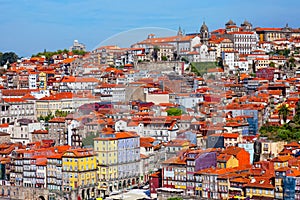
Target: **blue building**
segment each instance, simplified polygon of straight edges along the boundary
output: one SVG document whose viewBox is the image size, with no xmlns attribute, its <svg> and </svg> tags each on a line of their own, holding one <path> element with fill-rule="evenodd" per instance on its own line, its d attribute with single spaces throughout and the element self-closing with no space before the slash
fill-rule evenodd
<svg viewBox="0 0 300 200">
<path fill-rule="evenodd" d="M 232 117 L 243 116 L 249 116 L 247 119 L 248 125 L 249 123 L 249 128 L 243 130 L 243 135 L 256 135 L 258 132 L 258 126 L 259 122 L 258 121 L 258 110 L 254 109 L 227 109 L 229 110 L 224 110 L 226 113 L 231 111 L 232 113 Z"/>
<path fill-rule="evenodd" d="M 295 192 L 296 186 L 296 181 L 295 177 L 287 176 L 283 178 L 283 190 L 284 194 L 283 196 L 284 200 L 293 200 L 295 199 L 296 191 Z"/>
</svg>

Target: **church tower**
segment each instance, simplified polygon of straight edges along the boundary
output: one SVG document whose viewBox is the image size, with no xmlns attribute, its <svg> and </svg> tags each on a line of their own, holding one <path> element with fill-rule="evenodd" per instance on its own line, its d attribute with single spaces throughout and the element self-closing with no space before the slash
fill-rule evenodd
<svg viewBox="0 0 300 200">
<path fill-rule="evenodd" d="M 179 26 L 177 34 L 177 36 L 183 36 L 183 33 L 180 26 Z"/>
<path fill-rule="evenodd" d="M 207 45 L 208 45 L 209 35 L 209 31 L 207 26 L 204 21 L 200 29 L 200 35 L 201 43 Z"/>
<path fill-rule="evenodd" d="M 241 28 L 244 30 L 242 31 L 252 31 L 252 24 L 246 20 L 241 24 Z"/>
</svg>

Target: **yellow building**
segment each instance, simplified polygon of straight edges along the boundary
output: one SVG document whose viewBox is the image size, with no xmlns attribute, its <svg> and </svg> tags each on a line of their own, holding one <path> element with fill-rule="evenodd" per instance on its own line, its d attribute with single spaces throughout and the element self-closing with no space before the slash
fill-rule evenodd
<svg viewBox="0 0 300 200">
<path fill-rule="evenodd" d="M 277 39 L 285 38 L 285 34 L 283 30 L 281 29 L 283 28 L 257 28 L 256 31 L 259 36 L 259 40 L 262 41 L 273 41 Z"/>
<path fill-rule="evenodd" d="M 266 179 L 259 179 L 261 180 L 252 181 L 245 186 L 246 195 L 245 196 L 256 199 L 256 198 L 263 199 L 275 199 L 274 191 L 274 187 L 270 182 L 270 180 Z"/>
<path fill-rule="evenodd" d="M 47 88 L 47 74 L 45 72 L 41 72 L 39 75 L 39 88 L 43 90 L 46 90 Z"/>
<path fill-rule="evenodd" d="M 288 155 L 286 156 L 279 156 L 271 160 L 272 164 L 273 163 L 275 171 L 276 170 L 280 168 L 287 167 L 288 167 L 288 162 L 291 158 L 292 160 L 292 156 L 288 156 Z"/>
<path fill-rule="evenodd" d="M 117 179 L 118 173 L 118 161 L 118 157 L 117 138 L 96 138 L 94 141 L 94 149 L 97 154 L 98 165 L 98 169 L 97 176 L 98 174 L 99 184 L 98 189 L 106 190 L 109 187 L 113 185 L 113 181 Z"/>
<path fill-rule="evenodd" d="M 224 154 L 220 154 L 217 158 L 217 167 L 220 168 L 232 168 L 237 167 L 239 166 L 239 162 L 237 158 L 235 156 L 231 155 Z"/>
<path fill-rule="evenodd" d="M 256 58 L 255 60 L 256 64 L 256 69 L 260 69 L 269 67 L 270 61 L 269 59 L 260 58 Z"/>
<path fill-rule="evenodd" d="M 80 148 L 76 149 L 72 149 L 65 152 L 62 157 L 63 184 L 63 189 L 66 191 L 77 189 L 79 187 L 85 187 L 96 184 L 97 163 L 96 158 L 96 157 L 92 149 L 83 149 Z"/>
<path fill-rule="evenodd" d="M 111 128 L 103 128 L 100 137 L 94 139 L 94 150 L 97 154 L 98 168 L 98 175 L 99 183 L 97 189 L 101 191 L 100 197 L 104 197 L 114 191 L 122 190 L 125 188 L 133 187 L 139 184 L 139 179 L 140 149 L 140 143 L 139 145 L 140 136 L 135 133 L 131 132 L 116 132 Z"/>
</svg>

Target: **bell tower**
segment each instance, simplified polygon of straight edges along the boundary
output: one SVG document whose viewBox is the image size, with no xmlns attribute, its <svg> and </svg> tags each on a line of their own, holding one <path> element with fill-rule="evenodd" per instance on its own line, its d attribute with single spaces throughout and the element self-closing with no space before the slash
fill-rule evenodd
<svg viewBox="0 0 300 200">
<path fill-rule="evenodd" d="M 209 35 L 209 31 L 207 26 L 204 21 L 200 29 L 200 35 L 201 43 L 207 45 L 208 45 Z"/>
</svg>

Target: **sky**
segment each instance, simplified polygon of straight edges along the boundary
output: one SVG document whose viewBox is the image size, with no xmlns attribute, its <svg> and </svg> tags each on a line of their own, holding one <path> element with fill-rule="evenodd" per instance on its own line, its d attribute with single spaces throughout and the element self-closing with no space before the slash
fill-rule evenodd
<svg viewBox="0 0 300 200">
<path fill-rule="evenodd" d="M 246 19 L 253 24 L 254 27 L 283 27 L 288 23 L 290 27 L 296 28 L 300 27 L 299 13 L 298 9 L 300 5 L 300 0 L 241 0 L 153 0 L 149 1 L 141 0 L 0 0 L 0 51 L 5 52 L 14 51 L 20 56 L 28 56 L 45 50 L 52 51 L 59 49 L 69 48 L 75 39 L 87 46 L 87 50 L 91 50 L 96 47 L 108 41 L 124 47 L 132 43 L 144 39 L 147 35 L 147 28 L 151 27 L 150 31 L 154 32 L 158 36 L 163 36 L 176 33 L 179 26 L 187 33 L 194 32 L 198 32 L 204 20 L 210 30 L 223 28 L 225 23 L 231 19 L 239 25 Z M 134 35 L 133 30 L 137 30 Z M 122 40 L 118 37 L 122 35 Z"/>
</svg>

